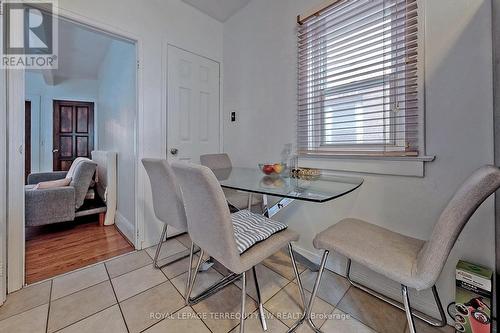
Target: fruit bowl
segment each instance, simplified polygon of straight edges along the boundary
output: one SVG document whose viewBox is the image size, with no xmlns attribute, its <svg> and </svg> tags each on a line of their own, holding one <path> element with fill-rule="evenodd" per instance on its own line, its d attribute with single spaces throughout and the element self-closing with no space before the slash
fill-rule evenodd
<svg viewBox="0 0 500 333">
<path fill-rule="evenodd" d="M 282 163 L 260 163 L 259 165 L 259 169 L 266 175 L 278 175 L 282 173 L 286 168 L 286 164 Z"/>
<path fill-rule="evenodd" d="M 286 186 L 286 182 L 285 181 L 281 176 L 275 175 L 265 175 L 267 176 L 263 176 L 260 182 L 260 186 L 264 188 L 282 188 Z"/>
</svg>

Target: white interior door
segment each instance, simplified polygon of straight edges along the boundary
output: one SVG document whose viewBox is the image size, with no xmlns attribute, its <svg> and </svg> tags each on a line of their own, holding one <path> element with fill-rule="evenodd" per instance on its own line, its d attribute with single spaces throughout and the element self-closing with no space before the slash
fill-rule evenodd
<svg viewBox="0 0 500 333">
<path fill-rule="evenodd" d="M 217 153 L 220 149 L 220 63 L 173 46 L 168 45 L 168 113 L 167 155 L 169 159 L 176 159 L 198 163 L 200 155 L 208 153 Z"/>
</svg>

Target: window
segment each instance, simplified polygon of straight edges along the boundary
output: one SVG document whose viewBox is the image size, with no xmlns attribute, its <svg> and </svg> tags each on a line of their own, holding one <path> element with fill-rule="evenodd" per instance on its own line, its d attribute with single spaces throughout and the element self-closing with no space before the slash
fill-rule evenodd
<svg viewBox="0 0 500 333">
<path fill-rule="evenodd" d="M 418 156 L 421 133 L 418 98 L 419 84 L 417 73 L 418 57 L 418 15 L 417 0 L 339 0 L 324 9 L 304 19 L 298 18 L 298 115 L 297 140 L 299 155 L 330 154 L 343 154 L 405 156 Z"/>
</svg>

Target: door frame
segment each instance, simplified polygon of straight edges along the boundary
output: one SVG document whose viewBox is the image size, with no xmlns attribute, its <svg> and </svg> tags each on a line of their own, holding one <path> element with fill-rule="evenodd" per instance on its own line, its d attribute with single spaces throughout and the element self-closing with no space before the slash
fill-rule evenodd
<svg viewBox="0 0 500 333">
<path fill-rule="evenodd" d="M 7 293 L 11 293 L 22 288 L 25 284 L 25 255 L 24 214 L 24 154 L 23 150 L 24 140 L 24 112 L 16 112 L 12 110 L 24 109 L 25 93 L 25 75 L 24 70 L 6 70 L 7 110 L 8 128 L 14 129 L 7 133 L 8 166 L 6 171 L 8 183 L 6 196 L 7 204 L 7 264 Z M 136 53 L 137 66 L 136 85 L 136 113 L 134 118 L 135 154 L 135 177 L 134 181 L 137 189 L 135 197 L 136 210 L 135 215 L 135 235 L 133 243 L 136 249 L 142 249 L 144 223 L 142 206 L 139 198 L 143 197 L 144 189 L 144 181 L 138 177 L 139 163 L 139 156 L 143 155 L 142 125 L 144 116 L 143 97 L 143 67 L 138 65 L 142 63 L 143 55 L 143 39 L 135 34 L 93 19 L 58 7 L 58 17 L 114 37 L 124 39 L 134 44 Z"/>
<path fill-rule="evenodd" d="M 495 164 L 500 166 L 500 24 L 498 20 L 500 19 L 500 0 L 492 0 L 492 23 L 493 45 L 493 50 L 494 68 L 493 75 L 494 87 L 493 91 L 494 99 L 494 136 L 495 158 Z M 495 312 L 494 317 L 498 316 L 498 312 L 500 293 L 498 286 L 500 282 L 500 193 L 495 193 L 495 243 L 496 283 L 497 287 L 494 295 L 493 308 Z"/>
<path fill-rule="evenodd" d="M 91 132 L 92 134 L 91 136 L 92 142 L 90 151 L 94 150 L 97 147 L 95 138 L 95 134 L 97 130 L 96 127 L 97 118 L 95 112 L 95 106 L 96 102 L 92 101 L 65 100 L 59 99 L 54 99 L 52 105 L 52 162 L 54 172 L 56 167 L 54 156 L 54 151 L 56 143 L 56 136 L 58 135 L 58 131 L 56 131 L 56 128 L 59 124 L 56 126 L 55 117 L 58 106 L 62 103 L 70 103 L 76 106 L 87 106 L 91 112 L 91 124 L 92 128 Z M 76 153 L 76 147 L 74 147 L 75 151 Z"/>
<path fill-rule="evenodd" d="M 24 145 L 25 149 L 25 178 L 27 182 L 28 175 L 31 173 L 32 167 L 32 113 L 32 104 L 30 100 L 25 100 L 25 140 Z M 27 106 L 29 106 L 29 119 L 27 118 L 28 116 L 27 110 Z M 29 169 L 27 168 L 29 165 Z"/>
<path fill-rule="evenodd" d="M 41 111 L 40 109 L 41 105 L 41 96 L 34 94 L 25 94 L 25 100 L 31 102 L 31 120 L 32 118 L 31 127 L 31 166 L 32 172 L 40 172 L 40 167 L 41 163 L 40 156 L 40 148 L 41 142 L 40 133 L 41 125 L 40 121 Z M 34 140 L 36 144 L 32 144 Z"/>
<path fill-rule="evenodd" d="M 7 201 L 7 182 L 6 184 L 7 176 L 7 123 L 6 104 L 7 92 L 6 71 L 4 70 L 0 70 L 0 124 L 2 124 L 0 130 L 0 306 L 5 302 L 7 291 L 7 276 L 6 272 L 7 254 L 6 234 L 7 228 Z M 0 11 L 0 35 L 3 35 L 3 15 Z M 3 48 L 3 39 L 0 39 L 0 48 Z"/>
</svg>

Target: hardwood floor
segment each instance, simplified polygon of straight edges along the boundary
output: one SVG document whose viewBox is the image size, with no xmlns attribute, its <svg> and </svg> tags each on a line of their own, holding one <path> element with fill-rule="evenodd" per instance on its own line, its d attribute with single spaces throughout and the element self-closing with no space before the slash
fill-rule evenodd
<svg viewBox="0 0 500 333">
<path fill-rule="evenodd" d="M 37 227 L 26 228 L 26 283 L 29 284 L 96 263 L 134 250 L 134 248 L 118 230 L 115 225 L 107 226 L 99 226 L 98 216 L 77 219 L 73 222 Z"/>
</svg>

